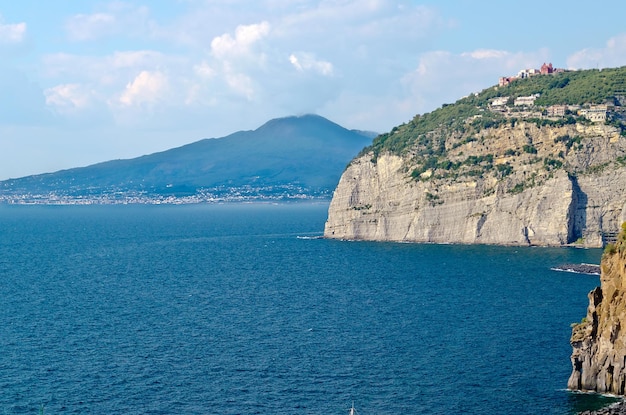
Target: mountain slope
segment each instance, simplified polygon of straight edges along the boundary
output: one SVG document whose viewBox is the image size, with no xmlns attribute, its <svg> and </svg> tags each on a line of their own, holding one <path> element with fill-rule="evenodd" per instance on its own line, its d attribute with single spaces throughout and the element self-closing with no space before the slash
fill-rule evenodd
<svg viewBox="0 0 626 415">
<path fill-rule="evenodd" d="M 134 192 L 151 195 L 189 196 L 210 190 L 214 193 L 232 193 L 243 187 L 251 197 L 262 191 L 267 195 L 290 188 L 308 196 L 322 196 L 329 193 L 336 185 L 343 170 L 352 157 L 371 142 L 371 135 L 348 130 L 320 116 L 306 115 L 272 120 L 253 131 L 241 131 L 219 139 L 206 139 L 166 151 L 127 160 L 115 160 L 84 167 L 0 182 L 0 194 L 31 194 L 79 197 L 94 195 Z"/>
</svg>

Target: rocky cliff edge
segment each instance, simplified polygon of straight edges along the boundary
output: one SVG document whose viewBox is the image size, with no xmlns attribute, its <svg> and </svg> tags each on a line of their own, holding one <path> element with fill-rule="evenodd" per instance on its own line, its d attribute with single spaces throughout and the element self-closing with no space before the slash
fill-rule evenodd
<svg viewBox="0 0 626 415">
<path fill-rule="evenodd" d="M 589 304 L 586 317 L 580 323 L 573 326 L 571 340 L 573 351 L 571 358 L 573 370 L 568 382 L 568 389 L 625 395 L 626 387 L 626 338 L 621 330 L 626 327 L 626 223 L 624 223 L 616 244 L 607 245 L 601 261 L 601 285 L 589 293 Z"/>
<path fill-rule="evenodd" d="M 599 247 L 615 239 L 620 223 L 626 220 L 626 137 L 616 128 L 608 125 L 576 124 L 560 126 L 543 126 L 521 121 L 484 129 L 471 135 L 446 136 L 442 141 L 447 156 L 446 165 L 428 169 L 414 163 L 415 156 L 409 151 L 399 155 L 388 152 L 380 154 L 364 153 L 347 167 L 333 195 L 325 228 L 325 238 L 416 242 L 559 246 L 569 244 L 590 247 Z"/>
</svg>

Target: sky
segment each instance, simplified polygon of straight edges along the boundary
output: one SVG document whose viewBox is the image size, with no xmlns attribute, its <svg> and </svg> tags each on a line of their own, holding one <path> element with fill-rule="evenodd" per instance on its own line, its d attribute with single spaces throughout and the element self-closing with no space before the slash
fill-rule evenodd
<svg viewBox="0 0 626 415">
<path fill-rule="evenodd" d="M 184 145 L 205 138 L 222 137 L 237 131 L 256 129 L 270 119 L 310 113 L 319 114 L 347 128 L 383 132 L 462 97 L 497 84 L 498 78 L 551 61 L 556 68 L 576 69 L 626 66 L 626 1 L 608 0 L 583 6 L 571 1 L 436 0 L 253 0 L 0 0 L 0 180 L 76 167 L 114 159 L 131 158 Z"/>
</svg>

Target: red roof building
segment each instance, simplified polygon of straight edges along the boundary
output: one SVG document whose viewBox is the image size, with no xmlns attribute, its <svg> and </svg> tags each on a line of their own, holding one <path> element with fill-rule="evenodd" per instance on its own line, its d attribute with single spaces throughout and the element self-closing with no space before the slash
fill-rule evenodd
<svg viewBox="0 0 626 415">
<path fill-rule="evenodd" d="M 552 64 L 553 63 L 546 64 L 545 62 L 541 67 L 540 72 L 542 75 L 551 74 L 555 71 L 554 70 Z"/>
<path fill-rule="evenodd" d="M 499 86 L 502 87 L 507 86 L 512 82 L 517 79 L 519 79 L 516 77 L 500 77 L 499 82 Z"/>
</svg>

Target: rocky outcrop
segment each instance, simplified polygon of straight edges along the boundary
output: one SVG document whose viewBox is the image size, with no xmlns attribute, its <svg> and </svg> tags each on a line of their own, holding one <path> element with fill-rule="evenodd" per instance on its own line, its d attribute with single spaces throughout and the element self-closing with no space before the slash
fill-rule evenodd
<svg viewBox="0 0 626 415">
<path fill-rule="evenodd" d="M 607 246 L 601 262 L 601 285 L 589 293 L 589 304 L 586 316 L 582 322 L 573 326 L 571 340 L 573 351 L 571 358 L 573 369 L 568 382 L 568 389 L 625 395 L 626 389 L 626 338 L 622 330 L 626 328 L 626 224 L 625 224 L 616 244 Z"/>
<path fill-rule="evenodd" d="M 618 402 L 607 407 L 600 409 L 596 411 L 589 411 L 591 410 L 581 412 L 579 415 L 626 415 L 626 402 L 622 401 L 618 401 Z"/>
<path fill-rule="evenodd" d="M 538 127 L 531 123 L 519 122 L 515 125 L 484 130 L 470 140 L 459 138 L 446 140 L 447 156 L 452 164 L 460 165 L 459 173 L 437 175 L 439 170 L 427 170 L 416 176 L 413 156 L 409 151 L 404 155 L 366 153 L 353 161 L 343 174 L 331 202 L 324 237 L 341 239 L 416 242 L 527 245 L 562 245 L 575 243 L 586 247 L 600 247 L 609 239 L 614 239 L 620 223 L 626 219 L 626 167 L 620 158 L 626 154 L 626 139 L 613 127 L 602 125 L 572 125 L 560 127 Z M 469 169 L 467 160 L 483 160 L 488 153 L 493 159 L 493 166 Z M 576 143 L 572 145 L 559 137 L 576 137 Z"/>
</svg>

